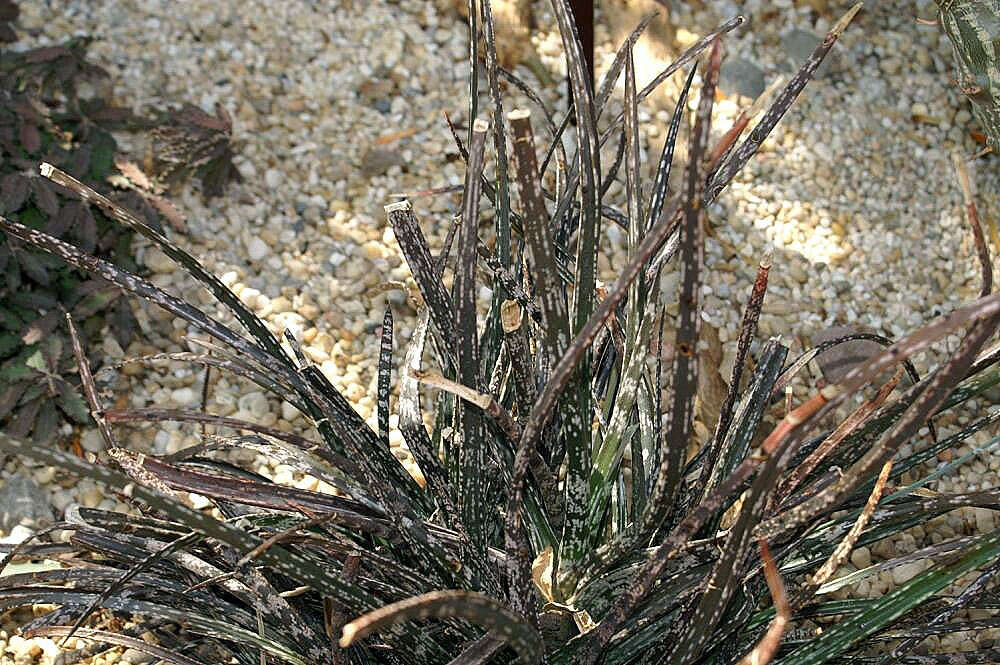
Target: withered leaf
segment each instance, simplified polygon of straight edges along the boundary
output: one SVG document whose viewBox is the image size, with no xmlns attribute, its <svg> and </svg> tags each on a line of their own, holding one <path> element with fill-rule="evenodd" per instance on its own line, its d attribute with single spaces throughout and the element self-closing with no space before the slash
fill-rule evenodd
<svg viewBox="0 0 1000 665">
<path fill-rule="evenodd" d="M 21 340 L 25 345 L 31 345 L 37 343 L 55 330 L 63 319 L 63 312 L 59 309 L 54 309 L 41 317 L 32 321 L 22 333 Z"/>
<path fill-rule="evenodd" d="M 722 346 L 717 329 L 703 321 L 701 332 L 701 341 L 702 350 L 698 353 L 700 368 L 698 380 L 698 419 L 710 430 L 714 429 L 718 421 L 722 407 L 728 392 L 728 385 L 720 373 L 723 356 Z"/>
<path fill-rule="evenodd" d="M 96 247 L 97 243 L 97 225 L 89 206 L 85 205 L 81 205 L 78 210 L 71 228 L 71 234 L 78 240 L 80 248 L 88 253 L 92 253 Z"/>
<path fill-rule="evenodd" d="M 833 347 L 819 354 L 816 359 L 824 378 L 828 384 L 838 383 L 855 367 L 864 362 L 882 350 L 881 346 L 873 341 L 861 339 L 848 341 Z M 854 333 L 869 332 L 859 327 L 851 326 L 834 326 L 821 331 L 813 335 L 811 340 L 813 345 L 819 345 Z"/>
<path fill-rule="evenodd" d="M 19 16 L 19 6 L 12 0 L 0 0 L 0 21 L 5 22 L 15 21 Z"/>
<path fill-rule="evenodd" d="M 138 165 L 131 161 L 117 156 L 114 161 L 115 166 L 126 179 L 134 185 L 142 189 L 149 191 L 155 191 L 156 189 L 152 181 Z"/>
<path fill-rule="evenodd" d="M 39 63 L 52 61 L 65 56 L 71 56 L 71 50 L 64 46 L 51 46 L 33 49 L 24 53 L 24 60 L 28 63 Z"/>
</svg>

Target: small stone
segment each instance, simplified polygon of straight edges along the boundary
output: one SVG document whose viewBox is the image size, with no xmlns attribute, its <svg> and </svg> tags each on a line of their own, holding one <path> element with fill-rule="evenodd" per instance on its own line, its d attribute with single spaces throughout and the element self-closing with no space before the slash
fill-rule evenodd
<svg viewBox="0 0 1000 665">
<path fill-rule="evenodd" d="M 383 175 L 389 171 L 393 166 L 401 166 L 406 163 L 401 154 L 396 151 L 377 147 L 372 147 L 367 150 L 361 159 L 360 169 L 365 176 L 371 177 Z"/>
<path fill-rule="evenodd" d="M 145 252 L 144 261 L 146 267 L 156 273 L 165 274 L 173 273 L 177 267 L 176 263 L 165 254 L 162 250 L 157 247 L 151 247 Z"/>
<path fill-rule="evenodd" d="M 822 38 L 807 30 L 799 28 L 793 28 L 781 36 L 781 44 L 792 65 L 793 69 L 798 69 L 812 54 L 817 46 L 822 42 Z M 820 77 L 826 74 L 830 68 L 830 63 L 834 53 L 829 53 L 816 71 L 815 76 Z"/>
<path fill-rule="evenodd" d="M 290 467 L 286 465 L 278 465 L 274 472 L 273 479 L 276 484 L 290 486 L 294 484 L 294 476 L 293 474 L 294 470 Z"/>
<path fill-rule="evenodd" d="M 276 169 L 268 169 L 265 173 L 265 183 L 269 189 L 275 189 L 281 186 L 283 179 L 282 173 Z"/>
<path fill-rule="evenodd" d="M 13 527 L 22 524 L 33 527 L 41 523 L 52 521 L 53 516 L 52 511 L 45 492 L 32 480 L 28 477 L 16 474 L 7 478 L 0 489 L 0 528 L 9 533 Z"/>
<path fill-rule="evenodd" d="M 100 487 L 95 484 L 90 484 L 89 486 L 82 490 L 79 494 L 80 503 L 85 507 L 90 508 L 96 508 L 105 497 Z"/>
<path fill-rule="evenodd" d="M 284 420 L 291 422 L 300 417 L 301 413 L 292 404 L 283 401 L 281 405 L 281 413 Z"/>
<path fill-rule="evenodd" d="M 132 665 L 145 665 L 154 661 L 154 657 L 153 656 L 145 652 L 132 648 L 127 648 L 121 655 L 121 660 L 131 664 Z"/>
<path fill-rule="evenodd" d="M 227 271 L 220 276 L 220 281 L 228 288 L 232 288 L 239 280 L 239 275 L 234 271 Z"/>
<path fill-rule="evenodd" d="M 790 261 L 787 265 L 788 274 L 798 283 L 803 284 L 807 282 L 809 277 L 808 273 L 806 272 L 798 262 Z"/>
<path fill-rule="evenodd" d="M 248 256 L 251 261 L 258 262 L 267 257 L 270 252 L 270 249 L 266 243 L 260 238 L 256 236 L 252 236 L 246 244 Z"/>
<path fill-rule="evenodd" d="M 261 392 L 251 392 L 240 397 L 238 401 L 238 410 L 248 413 L 256 418 L 261 418 L 269 413 L 269 407 L 267 399 Z"/>
<path fill-rule="evenodd" d="M 833 279 L 831 284 L 837 295 L 842 295 L 847 292 L 851 290 L 851 284 L 848 280 L 842 279 Z"/>
<path fill-rule="evenodd" d="M 209 499 L 203 495 L 192 492 L 187 494 L 192 507 L 196 510 L 202 510 L 210 507 L 213 505 Z"/>
<path fill-rule="evenodd" d="M 980 507 L 976 507 L 974 510 L 976 528 L 979 533 L 991 533 L 994 529 L 994 514 L 992 510 Z"/>
<path fill-rule="evenodd" d="M 734 92 L 744 97 L 755 98 L 762 94 L 766 86 L 763 70 L 752 62 L 738 57 L 734 57 L 725 61 L 721 69 L 719 83 L 720 87 L 725 93 Z"/>
<path fill-rule="evenodd" d="M 891 570 L 892 580 L 897 585 L 901 585 L 906 583 L 920 573 L 923 569 L 923 562 L 917 561 L 897 566 Z"/>
<path fill-rule="evenodd" d="M 863 569 L 872 565 L 871 554 L 870 550 L 866 547 L 862 546 L 854 549 L 851 553 L 850 559 L 852 564 L 859 569 Z"/>
<path fill-rule="evenodd" d="M 104 450 L 105 443 L 99 431 L 95 429 L 89 429 L 82 432 L 80 442 L 82 447 L 85 451 L 97 454 Z"/>
<path fill-rule="evenodd" d="M 379 101 L 391 95 L 395 86 L 392 80 L 383 76 L 374 76 L 363 81 L 359 84 L 356 90 L 358 95 L 362 101 L 369 105 L 374 105 Z"/>
<path fill-rule="evenodd" d="M 187 407 L 195 404 L 198 397 L 193 389 L 188 387 L 184 387 L 171 391 L 171 397 L 172 401 L 179 406 Z"/>
</svg>

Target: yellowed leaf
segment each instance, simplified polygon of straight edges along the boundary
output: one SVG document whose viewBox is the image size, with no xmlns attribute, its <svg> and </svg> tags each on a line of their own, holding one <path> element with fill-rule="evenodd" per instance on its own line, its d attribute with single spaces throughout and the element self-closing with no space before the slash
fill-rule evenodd
<svg viewBox="0 0 1000 665">
<path fill-rule="evenodd" d="M 535 584 L 544 598 L 549 602 L 553 602 L 552 584 L 553 566 L 553 551 L 550 545 L 536 557 L 532 564 L 532 576 Z"/>
</svg>

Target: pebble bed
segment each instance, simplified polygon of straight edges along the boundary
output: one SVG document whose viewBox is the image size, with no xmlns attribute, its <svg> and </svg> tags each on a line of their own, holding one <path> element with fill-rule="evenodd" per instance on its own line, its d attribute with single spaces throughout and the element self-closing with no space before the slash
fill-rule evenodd
<svg viewBox="0 0 1000 665">
<path fill-rule="evenodd" d="M 91 58 L 109 70 L 118 101 L 137 110 L 187 100 L 209 110 L 220 101 L 233 115 L 244 184 L 231 186 L 223 197 L 206 203 L 193 186 L 180 190 L 173 199 L 187 215 L 188 233 L 173 235 L 278 332 L 291 328 L 312 359 L 367 419 L 374 420 L 374 363 L 386 295 L 370 295 L 381 283 L 410 277 L 382 210 L 393 194 L 462 183 L 463 167 L 444 122 L 443 111 L 467 127 L 467 27 L 450 0 L 401 3 L 378 0 L 327 3 L 218 0 L 55 0 L 21 3 L 20 47 L 51 44 L 76 34 L 94 35 Z M 830 59 L 743 174 L 709 211 L 712 233 L 706 248 L 705 316 L 723 344 L 722 375 L 728 377 L 742 310 L 757 262 L 770 247 L 774 255 L 771 283 L 760 325 L 763 334 L 781 334 L 795 353 L 830 325 L 859 325 L 896 337 L 978 294 L 979 270 L 950 159 L 951 151 L 975 153 L 971 113 L 954 87 L 951 48 L 937 30 L 914 21 L 934 16 L 933 2 L 894 0 L 873 3 L 844 34 Z M 671 4 L 637 48 L 639 86 L 699 36 L 739 12 L 752 20 L 726 41 L 728 56 L 714 122 L 720 134 L 767 82 L 792 72 L 850 2 L 718 1 Z M 127 365 L 113 388 L 120 407 L 200 408 L 202 369 L 161 363 L 155 366 Z M 206 411 L 294 431 L 308 429 L 297 410 L 223 375 L 213 374 Z M 995 513 L 981 508 L 948 514 L 870 549 L 857 548 L 843 573 L 946 538 L 995 528 Z M 124 507 L 93 484 L 8 460 L 0 482 L 29 477 L 56 516 L 72 503 L 109 509 Z M 186 323 L 139 303 L 140 339 L 124 351 L 109 337 L 104 347 L 109 360 L 188 348 Z M 540 92 L 551 108 L 565 109 L 561 46 L 547 2 L 535 5 L 536 33 L 529 50 L 554 77 Z M 154 283 L 217 312 L 211 298 L 159 251 L 137 239 L 135 250 Z M 643 107 L 644 160 L 655 161 L 681 80 L 678 76 Z M 120 433 L 134 449 L 170 454 L 195 442 L 195 429 L 167 423 Z M 0 662 L 54 663 L 58 649 L 50 640 L 22 640 L 5 620 L 0 636 Z M 626 26 L 615 2 L 598 3 L 597 75 L 607 69 Z M 459 202 L 456 194 L 412 199 L 432 244 L 438 246 Z M 997 486 L 1000 460 L 986 455 L 938 485 L 940 492 Z M 606 224 L 600 277 L 611 283 L 624 257 L 624 234 Z M 1000 175 L 994 156 L 979 162 L 980 207 L 996 214 Z M 244 461 L 281 483 L 332 492 L 325 484 L 250 455 Z M 882 595 L 921 571 L 919 562 L 871 577 L 856 593 Z M 396 317 L 396 348 L 402 353 L 414 315 L 399 293 L 389 293 Z M 941 427 L 944 435 L 990 406 L 981 400 Z M 142 662 L 141 654 L 112 652 L 92 663 Z M 30 525 L 5 525 L 4 541 L 18 541 L 31 534 Z M 398 458 L 410 462 L 392 416 L 390 441 Z M 104 447 L 97 432 L 84 432 L 81 444 L 95 454 Z M 974 640 L 1000 637 L 987 632 L 941 649 L 976 648 Z M 939 357 L 932 351 L 915 359 L 922 373 Z M 673 298 L 679 273 L 669 272 L 663 290 Z M 623 186 L 614 185 L 607 201 L 623 202 Z M 524 103 L 512 92 L 505 111 Z M 533 72 L 521 65 L 517 73 L 535 83 Z M 207 499 L 191 495 L 194 506 L 208 506 Z M 612 112 L 621 109 L 621 85 Z M 956 347 L 952 337 L 937 352 Z"/>
</svg>

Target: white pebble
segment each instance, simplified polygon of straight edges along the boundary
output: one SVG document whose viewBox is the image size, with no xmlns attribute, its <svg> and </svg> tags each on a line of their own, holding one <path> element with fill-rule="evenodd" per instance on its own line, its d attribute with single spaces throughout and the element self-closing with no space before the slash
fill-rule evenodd
<svg viewBox="0 0 1000 665">
<path fill-rule="evenodd" d="M 196 403 L 198 397 L 194 390 L 188 387 L 184 387 L 182 388 L 176 389 L 171 392 L 171 399 L 176 404 L 183 407 L 190 406 Z"/>
<path fill-rule="evenodd" d="M 128 648 L 122 653 L 121 658 L 124 661 L 133 665 L 146 665 L 154 660 L 153 656 L 145 652 L 132 648 Z"/>
<path fill-rule="evenodd" d="M 265 182 L 269 189 L 273 189 L 277 188 L 283 183 L 283 177 L 281 172 L 276 169 L 268 169 L 265 173 Z"/>
<path fill-rule="evenodd" d="M 283 401 L 281 405 L 281 414 L 283 419 L 289 422 L 291 422 L 301 416 L 300 412 L 292 404 Z"/>
<path fill-rule="evenodd" d="M 247 249 L 248 257 L 253 261 L 257 262 L 267 257 L 270 252 L 268 245 L 258 237 L 254 235 L 247 243 Z"/>
<path fill-rule="evenodd" d="M 210 507 L 212 504 L 208 498 L 199 494 L 191 492 L 188 497 L 192 507 L 196 510 L 201 510 Z"/>
</svg>

